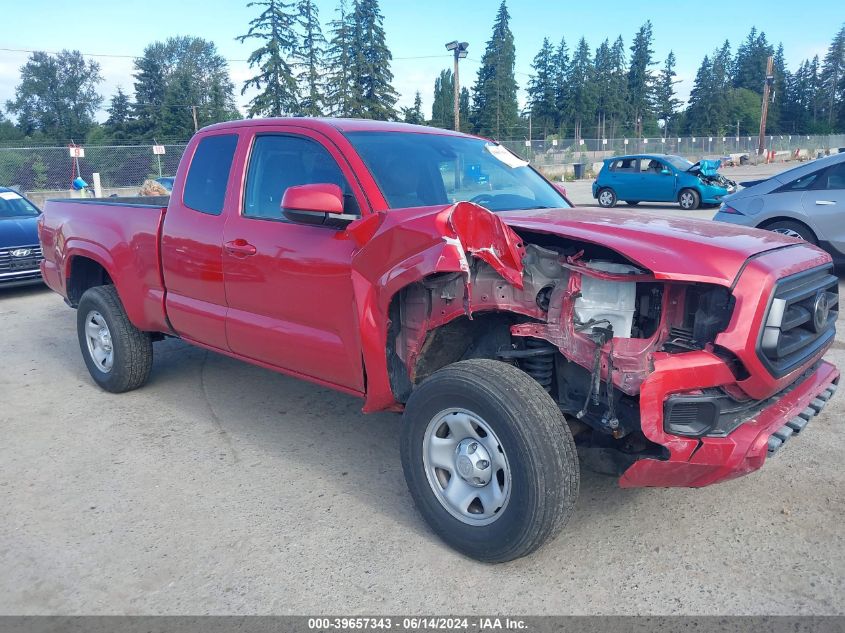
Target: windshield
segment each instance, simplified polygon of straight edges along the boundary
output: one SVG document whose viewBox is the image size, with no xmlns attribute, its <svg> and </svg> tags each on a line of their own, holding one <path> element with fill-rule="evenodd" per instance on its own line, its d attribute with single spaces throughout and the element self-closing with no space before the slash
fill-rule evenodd
<svg viewBox="0 0 845 633">
<path fill-rule="evenodd" d="M 668 163 L 680 171 L 686 171 L 693 166 L 693 163 L 679 156 L 672 155 L 668 155 L 664 157 Z"/>
<path fill-rule="evenodd" d="M 17 193 L 12 191 L 0 191 L 0 219 L 6 218 L 25 217 L 33 217 L 37 216 L 41 213 L 34 205 Z"/>
<path fill-rule="evenodd" d="M 447 204 L 463 201 L 474 202 L 492 211 L 549 208 L 569 208 L 570 206 L 556 188 L 547 182 L 525 162 L 498 144 L 476 138 L 430 134 L 395 132 L 349 132 L 347 136 L 369 169 L 391 208 L 396 209 Z"/>
</svg>

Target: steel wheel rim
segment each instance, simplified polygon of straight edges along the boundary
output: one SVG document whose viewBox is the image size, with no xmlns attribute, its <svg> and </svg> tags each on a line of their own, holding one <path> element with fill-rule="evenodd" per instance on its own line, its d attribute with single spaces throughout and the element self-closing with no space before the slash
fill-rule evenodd
<svg viewBox="0 0 845 633">
<path fill-rule="evenodd" d="M 110 372 L 113 366 L 114 356 L 113 345 L 109 328 L 103 316 L 97 310 L 90 310 L 86 316 L 84 326 L 86 342 L 90 357 L 99 371 L 106 373 Z"/>
<path fill-rule="evenodd" d="M 478 415 L 462 408 L 450 408 L 437 413 L 428 424 L 423 438 L 423 466 L 431 489 L 441 506 L 457 519 L 469 525 L 479 526 L 491 524 L 502 516 L 509 501 L 512 486 L 510 469 L 506 453 L 499 439 L 487 423 Z M 489 464 L 484 469 L 484 460 Z"/>
<path fill-rule="evenodd" d="M 688 209 L 692 206 L 693 200 L 692 194 L 688 193 L 684 193 L 681 197 L 681 206 L 686 209 Z"/>
<path fill-rule="evenodd" d="M 799 239 L 805 239 L 802 235 L 796 231 L 792 229 L 786 228 L 775 228 L 773 232 Z"/>
<path fill-rule="evenodd" d="M 605 206 L 609 206 L 612 202 L 612 196 L 609 191 L 604 191 L 600 193 L 599 200 L 601 204 Z"/>
</svg>

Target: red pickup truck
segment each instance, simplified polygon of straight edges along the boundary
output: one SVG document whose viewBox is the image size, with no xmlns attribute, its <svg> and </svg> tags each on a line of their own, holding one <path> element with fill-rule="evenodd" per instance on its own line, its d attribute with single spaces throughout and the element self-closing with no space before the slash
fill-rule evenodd
<svg viewBox="0 0 845 633">
<path fill-rule="evenodd" d="M 778 234 L 704 221 L 664 218 L 626 211 L 572 209 L 564 194 L 523 161 L 494 142 L 442 130 L 398 124 L 347 120 L 273 119 L 217 124 L 198 132 L 184 153 L 170 198 L 48 201 L 39 228 L 44 257 L 42 277 L 77 310 L 78 339 L 92 380 L 108 391 L 121 392 L 142 386 L 150 373 L 154 342 L 169 336 L 363 398 L 365 411 L 402 411 L 401 456 L 407 483 L 420 512 L 439 535 L 462 553 L 486 561 L 504 561 L 530 553 L 558 532 L 571 514 L 579 490 L 579 460 L 618 475 L 621 486 L 703 486 L 755 471 L 823 409 L 837 388 L 839 372 L 821 358 L 834 339 L 839 287 L 829 255 L 807 243 Z"/>
</svg>

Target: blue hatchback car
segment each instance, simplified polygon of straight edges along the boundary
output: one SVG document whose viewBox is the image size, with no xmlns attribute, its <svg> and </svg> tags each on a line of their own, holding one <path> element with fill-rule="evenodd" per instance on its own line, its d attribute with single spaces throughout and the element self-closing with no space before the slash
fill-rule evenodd
<svg viewBox="0 0 845 633">
<path fill-rule="evenodd" d="M 640 154 L 605 159 L 604 164 L 592 188 L 593 196 L 602 207 L 613 207 L 620 199 L 632 206 L 642 201 L 657 202 L 677 202 L 683 210 L 692 210 L 704 205 L 718 206 L 723 197 L 736 191 L 736 183 L 717 173 L 720 161 L 703 160 L 693 164 L 680 156 L 659 154 Z"/>
</svg>

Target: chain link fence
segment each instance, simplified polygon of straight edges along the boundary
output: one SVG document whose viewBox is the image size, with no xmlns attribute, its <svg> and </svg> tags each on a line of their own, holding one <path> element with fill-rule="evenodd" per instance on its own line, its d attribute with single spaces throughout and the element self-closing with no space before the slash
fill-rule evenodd
<svg viewBox="0 0 845 633">
<path fill-rule="evenodd" d="M 536 167 L 552 171 L 577 164 L 586 165 L 589 169 L 592 164 L 613 156 L 638 153 L 671 154 L 682 156 L 694 162 L 704 158 L 723 158 L 735 164 L 767 160 L 767 156 L 757 157 L 758 136 L 705 136 L 698 137 L 587 139 L 514 140 L 502 141 L 511 151 L 529 160 Z M 775 135 L 766 137 L 766 148 L 769 159 L 773 158 L 778 161 L 811 159 L 845 146 L 845 135 Z"/>
<path fill-rule="evenodd" d="M 34 147 L 0 148 L 0 186 L 12 187 L 26 194 L 40 204 L 45 198 L 66 196 L 72 189 L 72 181 L 80 175 L 89 185 L 93 185 L 93 173 L 99 173 L 104 195 L 134 195 L 146 179 L 174 175 L 186 145 L 182 144 L 163 145 L 165 153 L 161 155 L 154 154 L 152 145 L 101 145 L 84 147 L 84 157 L 73 158 L 68 147 Z"/>
</svg>

